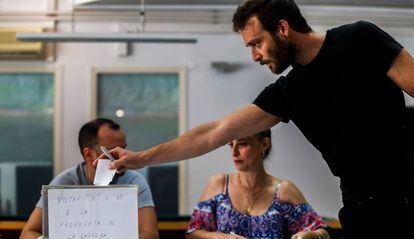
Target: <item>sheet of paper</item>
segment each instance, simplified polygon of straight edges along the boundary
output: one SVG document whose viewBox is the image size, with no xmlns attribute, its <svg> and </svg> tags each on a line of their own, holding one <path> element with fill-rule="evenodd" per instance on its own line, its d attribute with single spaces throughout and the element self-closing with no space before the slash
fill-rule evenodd
<svg viewBox="0 0 414 239">
<path fill-rule="evenodd" d="M 117 169 L 110 170 L 108 167 L 111 161 L 108 159 L 100 159 L 98 162 L 95 174 L 94 182 L 93 183 L 94 185 L 103 186 L 107 186 L 112 180 L 115 174 L 116 170 Z"/>
<path fill-rule="evenodd" d="M 137 187 L 133 188 L 85 188 L 63 189 L 49 189 L 48 194 L 48 238 L 53 239 L 139 239 L 138 218 Z"/>
</svg>

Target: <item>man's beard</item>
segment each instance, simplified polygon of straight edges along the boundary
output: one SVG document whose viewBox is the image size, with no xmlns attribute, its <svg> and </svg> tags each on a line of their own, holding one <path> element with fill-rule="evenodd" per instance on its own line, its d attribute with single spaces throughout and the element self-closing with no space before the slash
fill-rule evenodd
<svg viewBox="0 0 414 239">
<path fill-rule="evenodd" d="M 276 64 L 275 65 L 275 69 L 273 69 L 273 73 L 277 74 L 281 74 L 287 68 L 291 65 L 293 64 L 295 57 L 295 47 L 286 40 L 282 40 L 278 35 L 272 35 L 273 43 L 274 41 L 274 45 L 275 46 L 270 49 L 269 50 L 269 54 L 274 60 Z"/>
</svg>

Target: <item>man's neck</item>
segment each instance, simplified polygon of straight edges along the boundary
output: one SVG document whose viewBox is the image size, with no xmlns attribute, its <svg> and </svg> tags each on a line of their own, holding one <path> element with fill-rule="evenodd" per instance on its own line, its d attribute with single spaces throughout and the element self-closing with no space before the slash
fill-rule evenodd
<svg viewBox="0 0 414 239">
<path fill-rule="evenodd" d="M 313 61 L 320 51 L 325 40 L 326 34 L 326 32 L 319 33 L 315 32 L 312 32 L 304 34 L 300 33 L 295 34 L 295 41 L 296 49 L 295 53 L 296 59 L 295 57 L 295 62 L 301 65 L 306 65 Z"/>
</svg>

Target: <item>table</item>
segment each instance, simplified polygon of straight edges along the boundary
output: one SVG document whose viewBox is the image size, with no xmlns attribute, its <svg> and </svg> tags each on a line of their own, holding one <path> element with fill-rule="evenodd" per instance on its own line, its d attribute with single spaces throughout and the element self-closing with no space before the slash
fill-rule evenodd
<svg viewBox="0 0 414 239">
<path fill-rule="evenodd" d="M 160 239 L 185 239 L 185 232 L 188 226 L 188 221 L 180 221 L 182 220 L 174 221 L 159 221 L 158 224 Z M 0 221 L 0 239 L 18 239 L 21 231 L 26 223 L 26 221 Z M 332 230 L 331 239 L 339 239 L 341 234 L 341 226 L 338 220 L 326 220 L 327 224 Z"/>
</svg>

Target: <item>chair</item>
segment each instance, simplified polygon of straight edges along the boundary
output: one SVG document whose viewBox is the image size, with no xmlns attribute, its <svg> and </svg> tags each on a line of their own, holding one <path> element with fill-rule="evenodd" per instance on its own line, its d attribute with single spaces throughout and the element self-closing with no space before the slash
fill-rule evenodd
<svg viewBox="0 0 414 239">
<path fill-rule="evenodd" d="M 153 166 L 148 168 L 148 182 L 152 192 L 153 192 L 153 198 L 156 208 L 158 216 L 163 215 L 178 215 L 178 169 L 177 165 L 164 165 L 162 166 Z"/>
</svg>

